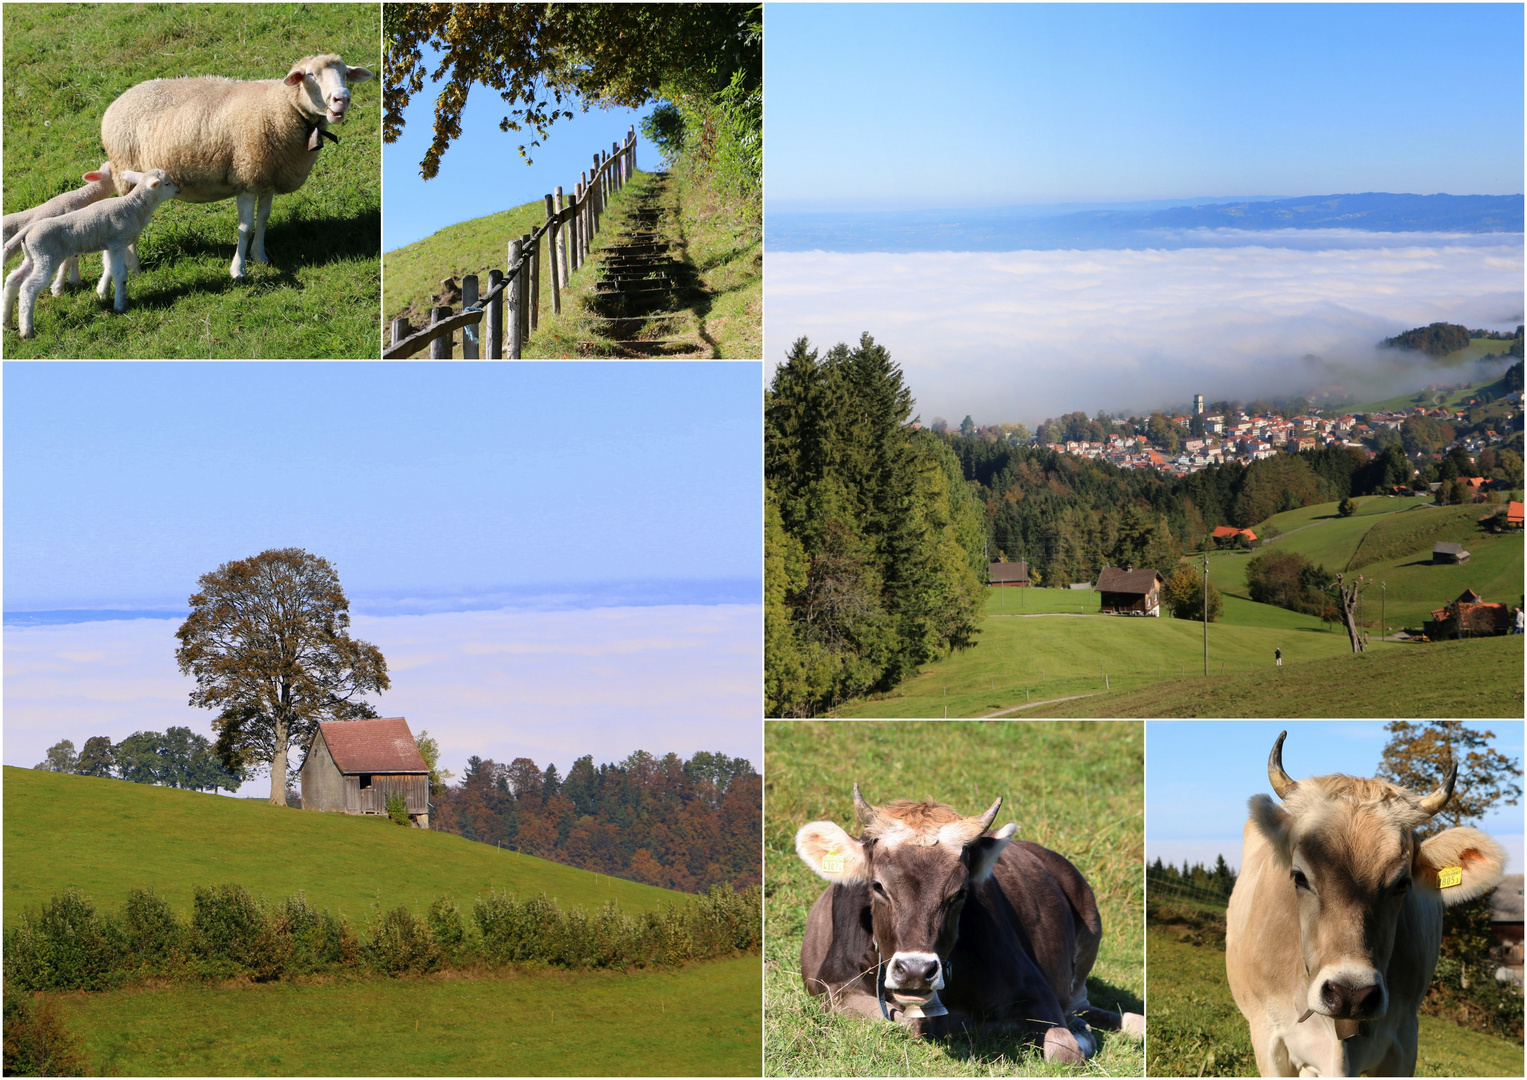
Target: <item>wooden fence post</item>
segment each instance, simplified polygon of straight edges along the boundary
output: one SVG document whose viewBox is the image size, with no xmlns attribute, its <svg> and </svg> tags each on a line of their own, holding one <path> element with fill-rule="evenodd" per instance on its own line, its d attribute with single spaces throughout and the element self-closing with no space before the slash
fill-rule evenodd
<svg viewBox="0 0 1527 1080">
<path fill-rule="evenodd" d="M 636 137 L 634 129 L 634 124 L 629 128 L 630 156 L 630 164 L 633 175 L 637 168 L 636 151 Z"/>
<path fill-rule="evenodd" d="M 407 318 L 401 316 L 391 321 L 391 337 L 390 346 L 394 346 L 414 332 Z"/>
<path fill-rule="evenodd" d="M 531 250 L 530 272 L 531 298 L 528 307 L 530 332 L 536 330 L 539 324 L 539 309 L 541 289 L 541 238 L 533 233 L 530 238 Z"/>
<path fill-rule="evenodd" d="M 560 294 L 560 271 L 557 247 L 557 239 L 559 231 L 552 194 L 544 196 L 547 215 L 547 241 L 553 314 L 561 314 Z"/>
<path fill-rule="evenodd" d="M 597 236 L 600 226 L 600 216 L 602 212 L 602 178 L 599 171 L 600 165 L 600 156 L 597 152 L 593 155 L 594 167 L 592 174 L 594 194 L 593 206 L 594 220 L 590 236 Z"/>
<path fill-rule="evenodd" d="M 507 346 L 506 351 L 508 359 L 520 359 L 522 347 L 521 325 L 522 307 L 519 291 L 520 274 L 518 266 L 522 244 L 520 240 L 510 240 L 508 247 L 508 264 L 506 272 L 510 280 L 505 290 L 506 301 L 505 324 L 507 332 Z"/>
<path fill-rule="evenodd" d="M 557 235 L 558 239 L 557 244 L 561 270 L 560 279 L 564 286 L 569 280 L 571 268 L 568 256 L 568 227 L 566 219 L 561 216 L 564 209 L 564 197 L 562 187 L 558 186 L 555 190 L 555 208 L 560 220 Z"/>
<path fill-rule="evenodd" d="M 587 177 L 585 172 L 580 172 L 580 178 L 578 186 L 578 214 L 579 218 L 578 229 L 578 257 L 575 269 L 580 268 L 585 261 L 589 235 L 589 225 L 588 214 L 589 196 Z"/>
<path fill-rule="evenodd" d="M 430 342 L 430 359 L 451 359 L 453 334 L 444 334 Z M 450 307 L 436 307 L 431 310 L 431 326 L 435 325 L 452 315 Z"/>
<path fill-rule="evenodd" d="M 611 158 L 615 163 L 615 167 L 612 167 L 611 174 L 616 191 L 620 190 L 623 178 L 620 173 L 619 148 L 618 142 L 612 142 Z"/>
<path fill-rule="evenodd" d="M 480 350 L 479 346 L 481 323 L 476 326 L 467 326 L 462 329 L 463 338 L 462 347 L 463 359 L 480 359 Z M 462 282 L 462 313 L 478 304 L 479 296 L 479 278 L 475 275 L 466 275 Z"/>
<path fill-rule="evenodd" d="M 531 324 L 531 282 L 530 278 L 532 259 L 530 233 L 521 236 L 521 257 L 522 263 L 518 281 L 518 290 L 520 310 L 520 341 L 522 347 L 528 341 Z"/>
<path fill-rule="evenodd" d="M 503 293 L 493 294 L 486 309 L 483 323 L 487 340 L 487 359 L 498 360 L 503 359 Z M 489 271 L 488 284 L 491 295 L 503 278 L 503 273 L 496 269 Z"/>
</svg>

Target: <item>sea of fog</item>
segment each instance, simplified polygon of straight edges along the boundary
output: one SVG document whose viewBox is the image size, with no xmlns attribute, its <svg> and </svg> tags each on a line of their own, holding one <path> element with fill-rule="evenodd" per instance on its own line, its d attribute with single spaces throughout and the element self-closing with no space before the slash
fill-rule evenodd
<svg viewBox="0 0 1527 1080">
<path fill-rule="evenodd" d="M 1135 413 L 1185 405 L 1196 392 L 1214 400 L 1306 393 L 1339 387 L 1361 400 L 1405 392 L 1446 378 L 1417 355 L 1377 347 L 1384 337 L 1437 320 L 1508 331 L 1523 322 L 1523 234 L 1393 233 L 1335 229 L 1268 231 L 1213 230 L 1197 245 L 1079 250 L 880 252 L 769 251 L 766 272 L 766 379 L 800 336 L 823 348 L 870 332 L 901 366 L 925 424 L 940 415 L 956 425 L 967 413 L 979 424 L 1038 421 L 1073 410 Z"/>
<path fill-rule="evenodd" d="M 640 748 L 654 753 L 720 751 L 761 764 L 761 728 L 757 720 L 762 648 L 762 610 L 755 591 L 752 602 L 567 607 L 560 610 L 515 609 L 355 616 L 353 634 L 378 646 L 387 659 L 393 688 L 372 700 L 383 715 L 407 717 L 416 735 L 425 729 L 440 742 L 442 764 L 459 774 L 470 754 L 505 762 L 522 755 L 565 771 L 575 758 L 589 752 L 599 762 L 618 760 Z M 116 742 L 135 731 L 184 726 L 211 738 L 211 712 L 187 705 L 193 681 L 177 672 L 174 656 L 179 618 L 121 617 L 117 619 L 6 625 L 4 659 L 4 762 L 26 768 L 44 759 L 48 747 L 66 737 L 79 749 L 88 737 L 104 734 Z M 246 782 L 242 794 L 267 794 L 268 780 Z"/>
</svg>

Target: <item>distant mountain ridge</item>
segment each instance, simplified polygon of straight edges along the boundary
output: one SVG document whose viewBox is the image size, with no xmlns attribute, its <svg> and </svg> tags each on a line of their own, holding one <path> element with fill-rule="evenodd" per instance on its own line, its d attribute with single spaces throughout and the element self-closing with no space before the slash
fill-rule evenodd
<svg viewBox="0 0 1527 1080">
<path fill-rule="evenodd" d="M 1021 207 L 901 212 L 777 212 L 766 214 L 766 248 L 775 251 L 900 252 L 1042 250 L 1143 247 L 1174 248 L 1246 243 L 1245 233 L 1285 230 L 1348 230 L 1371 233 L 1521 234 L 1524 228 L 1523 196 L 1365 193 L 1219 201 L 1162 207 L 1160 203 L 1142 204 L 1142 209 L 1116 208 L 1062 212 L 1046 216 L 1041 208 Z"/>
</svg>

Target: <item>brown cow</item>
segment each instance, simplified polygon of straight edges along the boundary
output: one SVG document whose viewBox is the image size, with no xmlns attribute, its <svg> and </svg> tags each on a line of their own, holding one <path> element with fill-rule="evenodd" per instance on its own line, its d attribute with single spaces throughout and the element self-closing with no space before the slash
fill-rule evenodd
<svg viewBox="0 0 1527 1080">
<path fill-rule="evenodd" d="M 1046 1059 L 1078 1063 L 1097 1050 L 1087 1024 L 1144 1035 L 1144 1018 L 1094 1008 L 1088 1000 L 1086 978 L 1097 955 L 1101 926 L 1092 890 L 1070 861 L 1037 844 L 1013 840 L 1014 824 L 989 832 L 1003 800 L 999 798 L 982 816 L 966 817 L 938 803 L 901 801 L 875 809 L 862 798 L 857 783 L 852 794 L 863 836 L 854 838 L 833 821 L 815 821 L 799 829 L 796 852 L 814 872 L 833 884 L 811 907 L 802 948 L 801 971 L 808 994 L 826 994 L 833 1009 L 906 1024 L 918 1035 L 940 1036 L 970 1029 L 1009 1031 L 1042 1040 Z"/>
<path fill-rule="evenodd" d="M 1439 955 L 1443 906 L 1477 897 L 1499 884 L 1506 857 L 1498 843 L 1475 827 L 1453 827 L 1422 841 L 1417 833 L 1450 799 L 1457 772 L 1453 766 L 1439 788 L 1425 797 L 1382 780 L 1329 775 L 1293 782 L 1281 766 L 1282 732 L 1270 752 L 1268 774 L 1281 806 L 1265 795 L 1253 796 L 1244 835 L 1243 864 L 1229 903 L 1226 940 L 1226 974 L 1236 1002 L 1248 1021 L 1259 1070 L 1263 1076 L 1413 1076 L 1417 1053 L 1417 1009 L 1428 988 Z"/>
</svg>

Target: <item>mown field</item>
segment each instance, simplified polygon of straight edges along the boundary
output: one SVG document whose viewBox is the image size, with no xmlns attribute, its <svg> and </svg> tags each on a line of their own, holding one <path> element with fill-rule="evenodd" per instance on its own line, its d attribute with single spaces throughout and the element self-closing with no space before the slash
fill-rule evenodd
<svg viewBox="0 0 1527 1080">
<path fill-rule="evenodd" d="M 1092 1003 L 1109 1009 L 1140 1011 L 1145 989 L 1142 959 L 1143 727 L 1128 723 L 844 723 L 799 721 L 765 723 L 765 1073 L 824 1076 L 1144 1075 L 1142 1045 L 1121 1033 L 1104 1033 L 1102 1051 L 1082 1068 L 1049 1065 L 1035 1048 L 1011 1038 L 985 1036 L 940 1042 L 914 1041 L 899 1026 L 832 1015 L 805 993 L 799 974 L 799 957 L 807 910 L 826 885 L 804 865 L 794 851 L 794 833 L 810 820 L 831 819 L 857 833 L 850 796 L 856 779 L 871 804 L 928 796 L 969 814 L 982 811 L 999 795 L 1005 799 L 997 823 L 1016 822 L 1019 837 L 1046 845 L 1072 859 L 1096 892 L 1104 930 L 1099 957 L 1088 984 Z"/>
<path fill-rule="evenodd" d="M 98 778 L 67 775 L 7 767 L 4 771 L 4 916 L 7 927 L 26 910 L 71 887 L 85 891 L 102 907 L 115 908 L 132 888 L 153 887 L 183 918 L 189 913 L 193 887 L 234 882 L 275 901 L 303 890 L 311 903 L 362 924 L 379 904 L 383 910 L 405 903 L 421 912 L 438 896 L 451 895 L 466 913 L 476 897 L 498 889 L 529 897 L 544 892 L 566 907 L 596 908 L 611 900 L 630 912 L 652 910 L 683 900 L 686 895 L 498 849 L 448 834 L 399 827 L 384 818 L 323 814 L 272 806 L 267 803 Z"/>
<path fill-rule="evenodd" d="M 1355 658 L 1342 626 L 1250 600 L 1244 568 L 1255 552 L 1222 551 L 1210 554 L 1210 580 L 1224 597 L 1222 618 L 1209 626 L 1208 679 L 1205 674 L 1203 625 L 1192 620 L 1098 616 L 1098 594 L 1080 590 L 989 588 L 979 643 L 929 666 L 885 697 L 851 702 L 832 711 L 842 717 L 1101 716 L 1505 716 L 1521 714 L 1522 699 L 1521 646 L 1504 640 L 1459 643 L 1468 653 L 1380 640 L 1380 626 L 1418 629 L 1431 612 L 1471 588 L 1491 602 L 1520 603 L 1523 580 L 1523 547 L 1521 535 L 1485 533 L 1476 520 L 1494 508 L 1481 505 L 1435 507 L 1426 499 L 1369 497 L 1349 519 L 1338 516 L 1335 504 L 1321 504 L 1277 515 L 1256 529 L 1261 536 L 1271 524 L 1278 535 L 1263 548 L 1296 551 L 1335 572 L 1352 568 L 1372 580 L 1359 615 L 1372 634 L 1367 653 Z M 1432 565 L 1430 552 L 1438 540 L 1463 541 L 1472 558 L 1462 565 Z M 1437 671 L 1456 656 L 1472 666 L 1468 679 L 1438 679 Z M 1274 649 L 1283 650 L 1284 668 L 1274 668 Z"/>
<path fill-rule="evenodd" d="M 268 265 L 250 265 L 248 282 L 236 283 L 228 276 L 238 231 L 235 201 L 196 204 L 171 201 L 160 207 L 138 243 L 143 270 L 128 281 L 128 310 L 118 315 L 93 292 L 102 267 L 99 254 L 81 257 L 84 284 L 55 299 L 45 291 L 36 304 L 36 338 L 25 342 L 9 327 L 0 336 L 8 358 L 251 358 L 376 357 L 375 323 L 380 289 L 380 82 L 354 84 L 352 106 L 344 123 L 335 127 L 340 144 L 326 144 L 306 184 L 294 194 L 275 197 L 267 228 Z M 350 4 L 37 4 L 11 4 L 4 7 L 4 212 L 23 210 L 81 185 L 80 174 L 101 165 L 100 120 L 108 105 L 131 85 L 153 78 L 216 74 L 241 79 L 281 78 L 295 61 L 311 54 L 338 53 L 350 64 L 381 73 L 377 8 Z"/>
<path fill-rule="evenodd" d="M 1146 936 L 1150 982 L 1148 1073 L 1154 1076 L 1255 1076 L 1256 1064 L 1245 1020 L 1235 1004 L 1226 981 L 1222 914 L 1217 935 L 1178 925 L 1170 926 L 1151 921 Z M 1419 1017 L 1417 1076 L 1521 1076 L 1523 1072 L 1523 1047 L 1516 1043 L 1424 1015 Z"/>
<path fill-rule="evenodd" d="M 58 995 L 66 1028 L 79 1037 L 91 1065 L 102 1075 L 419 1075 L 758 1075 L 760 1047 L 759 960 L 756 956 L 695 963 L 673 971 L 645 971 L 637 974 L 541 972 L 516 977 L 380 979 L 351 982 L 129 990 Z"/>
</svg>

